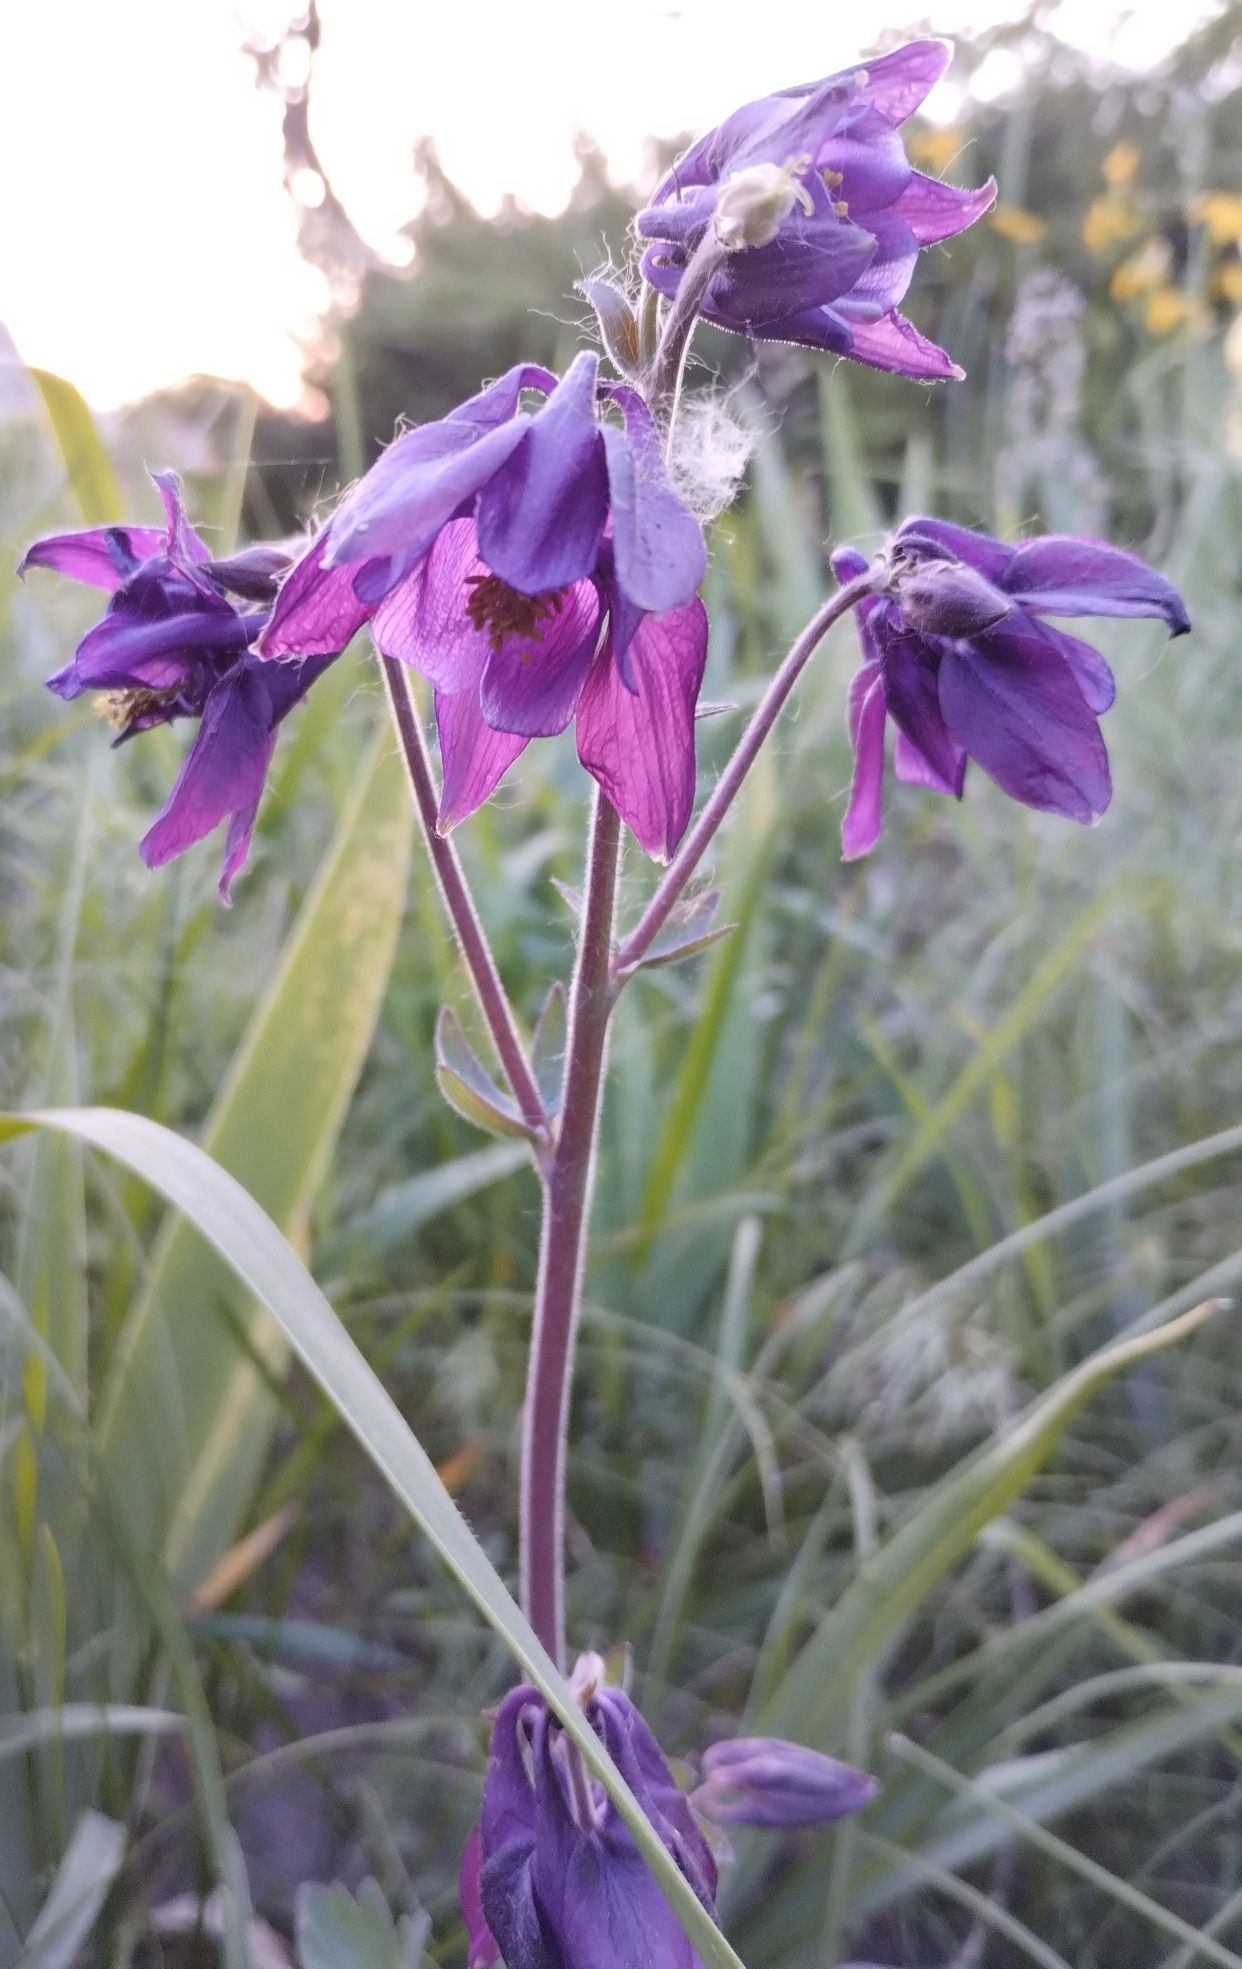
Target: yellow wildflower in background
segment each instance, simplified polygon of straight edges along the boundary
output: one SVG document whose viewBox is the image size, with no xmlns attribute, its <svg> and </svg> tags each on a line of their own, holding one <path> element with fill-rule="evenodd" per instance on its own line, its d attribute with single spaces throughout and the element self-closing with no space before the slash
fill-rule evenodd
<svg viewBox="0 0 1242 1969">
<path fill-rule="evenodd" d="M 1167 241 L 1157 236 L 1148 240 L 1139 251 L 1122 262 L 1115 270 L 1110 285 L 1111 298 L 1119 302 L 1131 300 L 1153 289 L 1167 286 L 1172 266 L 1172 253 Z"/>
<path fill-rule="evenodd" d="M 961 130 L 951 127 L 943 129 L 928 128 L 912 133 L 907 144 L 908 155 L 914 163 L 935 175 L 942 175 L 966 148 L 967 138 Z"/>
<path fill-rule="evenodd" d="M 1170 334 L 1189 323 L 1196 311 L 1189 297 L 1181 291 L 1169 285 L 1154 290 L 1146 296 L 1145 315 L 1148 330 L 1155 335 L 1162 336 Z"/>
<path fill-rule="evenodd" d="M 994 207 L 989 215 L 989 224 L 1001 235 L 1019 245 L 1035 244 L 1046 232 L 1046 222 L 1035 214 L 1021 207 L 1002 203 Z"/>
<path fill-rule="evenodd" d="M 1109 193 L 1096 198 L 1088 208 L 1082 223 L 1082 238 L 1089 251 L 1095 255 L 1103 255 L 1111 247 L 1129 241 L 1139 231 L 1139 218 L 1129 204 Z"/>
<path fill-rule="evenodd" d="M 1212 289 L 1215 297 L 1237 305 L 1242 305 L 1242 261 L 1235 260 L 1223 262 L 1215 269 L 1212 278 Z"/>
<path fill-rule="evenodd" d="M 1102 174 L 1107 185 L 1114 189 L 1130 183 L 1136 172 L 1141 159 L 1138 149 L 1128 142 L 1121 142 L 1108 153 L 1102 162 Z"/>
<path fill-rule="evenodd" d="M 1242 239 L 1242 193 L 1216 190 L 1205 192 L 1195 199 L 1188 209 L 1188 216 L 1193 222 L 1205 225 L 1210 239 L 1215 245 L 1228 245 Z"/>
</svg>

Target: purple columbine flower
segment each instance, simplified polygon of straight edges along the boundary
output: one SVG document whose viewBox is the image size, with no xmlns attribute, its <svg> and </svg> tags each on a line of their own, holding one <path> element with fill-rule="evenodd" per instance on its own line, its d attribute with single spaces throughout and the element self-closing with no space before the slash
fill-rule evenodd
<svg viewBox="0 0 1242 1969">
<path fill-rule="evenodd" d="M 330 659 L 317 657 L 279 667 L 262 664 L 250 651 L 269 619 L 270 609 L 241 609 L 236 601 L 272 602 L 277 577 L 291 558 L 278 549 L 259 546 L 219 561 L 186 520 L 176 476 L 155 474 L 166 513 L 165 529 L 112 526 L 45 538 L 31 546 L 18 571 L 47 566 L 110 594 L 105 616 L 83 637 L 71 662 L 47 680 L 50 689 L 67 700 L 94 691 L 121 744 L 139 731 L 187 717 L 199 719 L 198 731 L 162 811 L 140 844 L 141 856 L 152 869 L 175 857 L 228 820 L 219 887 L 227 902 L 230 884 L 246 857 L 278 726 Z"/>
<path fill-rule="evenodd" d="M 590 1779 L 576 1749 L 536 1690 L 523 1685 L 502 1702 L 493 1729 L 480 1822 L 462 1861 L 461 1898 L 470 1938 L 470 1969 L 482 1969 L 502 1956 L 507 1969 L 682 1969 L 698 1969 L 699 1962 L 624 1823 L 602 1789 Z M 575 1677 L 587 1718 L 619 1767 L 672 1858 L 708 1911 L 715 1912 L 716 1866 L 687 1802 L 639 1712 L 622 1692 L 582 1678 L 582 1663 Z"/>
<path fill-rule="evenodd" d="M 922 247 L 954 236 L 978 219 L 996 199 L 995 182 L 964 191 L 923 175 L 910 167 L 899 131 L 947 66 L 952 50 L 940 41 L 917 41 L 861 67 L 748 103 L 696 143 L 663 179 L 635 224 L 646 246 L 642 273 L 663 295 L 675 294 L 690 258 L 710 232 L 728 253 L 709 286 L 701 312 L 711 322 L 736 332 L 833 351 L 874 367 L 918 378 L 962 377 L 963 372 L 899 312 Z"/>
<path fill-rule="evenodd" d="M 531 737 L 557 734 L 576 718 L 579 754 L 649 853 L 667 859 L 688 822 L 694 794 L 694 711 L 705 661 L 707 621 L 697 593 L 706 566 L 702 533 L 666 476 L 658 431 L 642 398 L 626 384 L 598 384 L 596 357 L 583 353 L 560 381 L 544 369 L 521 364 L 444 419 L 400 436 L 343 502 L 282 588 L 261 655 L 336 654 L 366 621 L 382 652 L 411 665 L 432 681 L 444 772 L 440 825 L 447 830 L 486 799 Z M 534 412 L 521 407 L 524 391 L 546 394 Z"/>
<path fill-rule="evenodd" d="M 1136 556 L 1094 539 L 1050 535 L 1011 545 L 938 519 L 914 518 L 903 522 L 882 557 L 884 592 L 865 597 L 856 609 L 864 661 L 850 688 L 849 725 L 855 760 L 853 787 L 842 831 L 843 853 L 848 860 L 868 853 L 881 834 L 887 720 L 897 725 L 894 764 L 898 778 L 961 798 L 968 758 L 973 758 L 1006 794 L 1033 808 L 1091 824 L 1103 814 L 1112 798 L 1109 761 L 1097 719 L 1112 705 L 1116 686 L 1110 668 L 1095 648 L 1042 619 L 1047 616 L 1158 617 L 1175 636 L 1188 632 L 1191 622 L 1178 590 Z M 866 572 L 868 562 L 848 547 L 832 555 L 832 569 L 842 583 Z"/>
<path fill-rule="evenodd" d="M 830 1822 L 857 1811 L 875 1796 L 877 1782 L 865 1773 L 806 1747 L 767 1737 L 731 1739 L 711 1745 L 702 1757 L 704 1781 L 690 1797 L 695 1810 L 719 1824 L 748 1824 L 770 1828 L 795 1828 Z"/>
</svg>

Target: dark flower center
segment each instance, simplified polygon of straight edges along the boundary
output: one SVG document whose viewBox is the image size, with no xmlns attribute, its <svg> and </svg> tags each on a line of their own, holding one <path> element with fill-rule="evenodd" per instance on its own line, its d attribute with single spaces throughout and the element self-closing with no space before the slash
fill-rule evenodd
<svg viewBox="0 0 1242 1969">
<path fill-rule="evenodd" d="M 567 590 L 563 588 L 532 595 L 522 593 L 491 573 L 467 575 L 465 584 L 470 591 L 464 611 L 475 630 L 486 632 L 490 649 L 496 653 L 511 639 L 538 642 L 543 640 L 543 625 L 562 611 Z"/>
</svg>

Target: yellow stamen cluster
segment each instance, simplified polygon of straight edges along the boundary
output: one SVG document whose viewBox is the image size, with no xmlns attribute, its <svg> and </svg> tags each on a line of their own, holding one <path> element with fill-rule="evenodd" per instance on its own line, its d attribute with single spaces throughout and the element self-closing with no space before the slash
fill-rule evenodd
<svg viewBox="0 0 1242 1969">
<path fill-rule="evenodd" d="M 93 707 L 115 730 L 122 731 L 139 718 L 162 709 L 178 695 L 176 691 L 148 689 L 135 687 L 99 693 L 93 700 Z"/>
<path fill-rule="evenodd" d="M 466 585 L 470 592 L 465 605 L 466 617 L 477 631 L 486 632 L 490 650 L 497 653 L 511 638 L 535 643 L 543 640 L 543 626 L 562 611 L 567 590 L 563 589 L 528 595 L 513 588 L 499 577 L 491 573 L 466 576 Z"/>
</svg>

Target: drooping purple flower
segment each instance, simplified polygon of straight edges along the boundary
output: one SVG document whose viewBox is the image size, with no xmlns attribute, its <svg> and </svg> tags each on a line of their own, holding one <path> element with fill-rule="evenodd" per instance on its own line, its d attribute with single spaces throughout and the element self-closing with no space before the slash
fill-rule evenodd
<svg viewBox="0 0 1242 1969">
<path fill-rule="evenodd" d="M 689 260 L 712 228 L 719 244 L 731 249 L 710 284 L 701 311 L 707 320 L 735 332 L 829 350 L 877 368 L 919 378 L 961 377 L 962 371 L 899 312 L 922 247 L 955 236 L 981 216 L 996 198 L 993 180 L 976 190 L 960 190 L 912 169 L 899 130 L 946 68 L 952 49 L 937 40 L 909 44 L 864 66 L 746 104 L 696 143 L 664 177 L 635 225 L 646 242 L 643 276 L 665 296 L 675 295 Z"/>
<path fill-rule="evenodd" d="M 694 794 L 694 713 L 706 652 L 706 616 L 696 594 L 706 566 L 702 531 L 667 479 L 659 435 L 642 397 L 624 384 L 598 384 L 596 357 L 583 353 L 561 380 L 531 365 L 519 365 L 445 419 L 399 437 L 340 506 L 282 588 L 260 655 L 336 654 L 366 621 L 380 650 L 420 671 L 432 682 L 445 777 L 440 822 L 447 830 L 487 797 L 531 737 L 560 733 L 576 716 L 579 753 L 649 853 L 666 859 L 687 824 Z M 547 393 L 536 411 L 522 409 L 523 391 Z"/>
<path fill-rule="evenodd" d="M 792 1828 L 830 1822 L 859 1810 L 875 1796 L 876 1780 L 861 1771 L 808 1748 L 775 1738 L 741 1738 L 714 1743 L 703 1755 L 704 1781 L 692 1795 L 691 1803 L 698 1812 L 723 1825 L 742 1823 L 771 1828 Z"/>
<path fill-rule="evenodd" d="M 71 662 L 48 679 L 49 688 L 67 700 L 95 691 L 122 744 L 139 731 L 185 718 L 198 718 L 200 727 L 163 808 L 139 846 L 149 867 L 159 867 L 228 821 L 219 886 L 223 899 L 246 856 L 279 724 L 331 659 L 320 657 L 280 666 L 262 664 L 251 649 L 270 617 L 270 608 L 242 609 L 238 601 L 270 603 L 289 556 L 277 548 L 257 547 L 218 561 L 187 521 L 175 475 L 155 474 L 167 515 L 164 530 L 115 525 L 48 537 L 33 544 L 18 571 L 47 566 L 109 593 L 105 615 L 82 639 Z"/>
<path fill-rule="evenodd" d="M 893 763 L 899 779 L 961 798 L 968 759 L 973 758 L 1004 791 L 1025 805 L 1090 824 L 1102 815 L 1111 800 L 1109 761 L 1097 719 L 1112 705 L 1115 688 L 1110 668 L 1095 648 L 1044 620 L 1051 615 L 1162 618 L 1174 637 L 1190 630 L 1189 616 L 1177 589 L 1135 555 L 1091 539 L 1051 535 L 1012 545 L 935 518 L 905 520 L 884 552 L 886 588 L 860 601 L 857 614 L 864 661 L 849 691 L 849 728 L 855 756 L 854 782 L 841 836 L 847 860 L 867 854 L 881 834 L 887 721 L 897 726 Z M 866 571 L 865 557 L 848 547 L 833 555 L 833 571 L 842 583 Z"/>
<path fill-rule="evenodd" d="M 462 1869 L 462 1904 L 470 1935 L 470 1969 L 483 1969 L 500 1955 L 508 1969 L 677 1969 L 700 1969 L 698 1959 L 614 1805 L 588 1775 L 576 1749 L 535 1689 L 524 1685 L 504 1699 L 494 1724 L 476 1846 L 468 1845 Z M 616 1762 L 671 1857 L 708 1911 L 714 1913 L 717 1876 L 710 1850 L 650 1731 L 630 1700 L 618 1689 L 590 1685 L 581 1692 L 586 1716 Z"/>
</svg>

